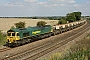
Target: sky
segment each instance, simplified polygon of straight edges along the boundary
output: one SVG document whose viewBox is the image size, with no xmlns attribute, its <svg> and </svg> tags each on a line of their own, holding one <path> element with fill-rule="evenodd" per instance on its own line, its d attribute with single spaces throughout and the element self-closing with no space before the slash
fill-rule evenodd
<svg viewBox="0 0 90 60">
<path fill-rule="evenodd" d="M 85 16 L 89 15 L 90 17 L 90 0 L 0 0 L 0 16 L 3 17 L 25 17 L 29 16 L 27 17 L 36 16 L 66 16 L 67 13 L 75 12 L 79 11 L 83 13 L 81 14 Z"/>
</svg>

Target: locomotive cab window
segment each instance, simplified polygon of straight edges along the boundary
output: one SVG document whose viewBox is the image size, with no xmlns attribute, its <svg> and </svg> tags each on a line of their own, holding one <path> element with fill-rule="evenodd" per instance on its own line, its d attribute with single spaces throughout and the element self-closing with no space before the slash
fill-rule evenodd
<svg viewBox="0 0 90 60">
<path fill-rule="evenodd" d="M 9 36 L 15 36 L 15 33 L 14 32 L 10 32 L 6 35 Z"/>
<path fill-rule="evenodd" d="M 12 33 L 12 36 L 15 36 L 15 33 Z"/>
<path fill-rule="evenodd" d="M 8 33 L 7 36 L 11 36 L 11 33 Z"/>
</svg>

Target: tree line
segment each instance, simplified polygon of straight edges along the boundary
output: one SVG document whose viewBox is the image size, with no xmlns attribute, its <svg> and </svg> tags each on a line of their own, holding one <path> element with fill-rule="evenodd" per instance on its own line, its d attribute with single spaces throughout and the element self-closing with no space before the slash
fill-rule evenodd
<svg viewBox="0 0 90 60">
<path fill-rule="evenodd" d="M 60 16 L 56 17 L 54 16 L 53 18 L 51 17 L 46 18 L 48 19 L 49 18 L 49 19 L 54 20 L 59 20 L 58 23 L 59 24 L 65 24 L 71 22 L 77 21 L 81 20 L 81 14 L 83 13 L 79 12 L 70 12 L 72 13 L 67 13 L 65 17 L 58 17 Z M 14 27 L 19 28 L 25 28 L 25 24 L 27 23 L 24 22 L 19 22 L 14 24 L 15 26 L 16 27 L 12 26 L 11 28 L 16 28 Z M 44 21 L 39 21 L 38 23 L 37 21 L 37 26 L 41 27 L 39 26 L 45 26 L 45 24 L 48 24 Z M 38 19 L 36 17 L 33 18 Z M 46 19 L 45 17 L 44 18 Z"/>
</svg>

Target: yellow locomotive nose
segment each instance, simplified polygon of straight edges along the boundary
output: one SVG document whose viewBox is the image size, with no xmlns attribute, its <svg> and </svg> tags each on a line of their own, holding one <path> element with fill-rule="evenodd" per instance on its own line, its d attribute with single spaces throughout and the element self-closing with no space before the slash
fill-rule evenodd
<svg viewBox="0 0 90 60">
<path fill-rule="evenodd" d="M 7 36 L 8 43 L 14 43 L 15 41 L 20 39 L 19 34 L 18 32 L 9 32 L 8 31 Z"/>
<path fill-rule="evenodd" d="M 8 40 L 9 44 L 10 43 L 14 42 L 14 37 L 9 37 Z"/>
<path fill-rule="evenodd" d="M 10 42 L 13 42 L 13 38 L 10 38 Z"/>
</svg>

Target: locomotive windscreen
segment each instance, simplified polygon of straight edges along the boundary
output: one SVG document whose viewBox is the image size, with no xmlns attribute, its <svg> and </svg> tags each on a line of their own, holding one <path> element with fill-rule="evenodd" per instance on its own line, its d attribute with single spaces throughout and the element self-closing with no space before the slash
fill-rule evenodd
<svg viewBox="0 0 90 60">
<path fill-rule="evenodd" d="M 10 32 L 6 34 L 9 36 L 15 36 L 15 33 L 14 32 Z"/>
</svg>

